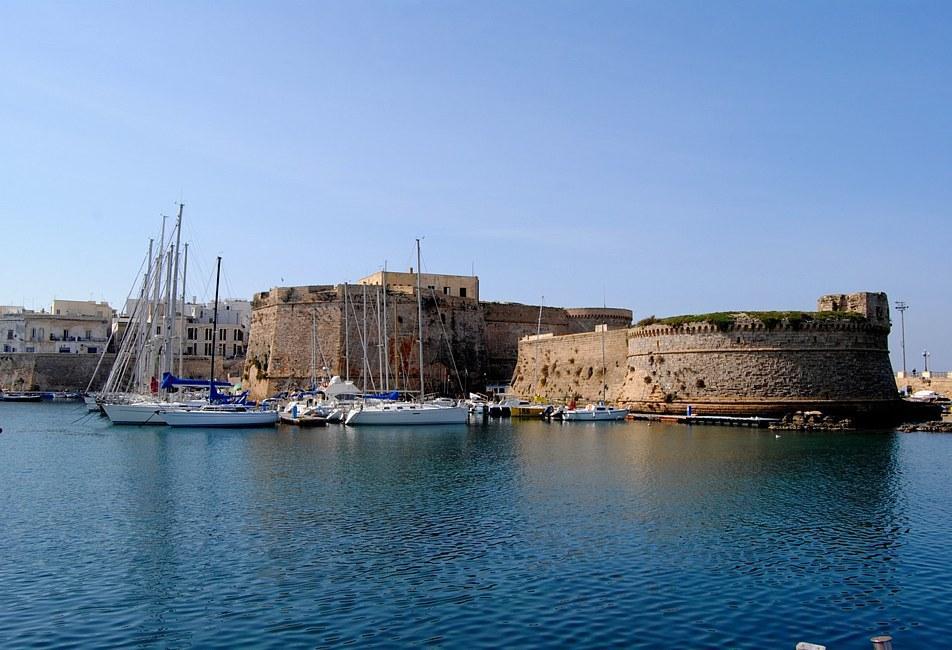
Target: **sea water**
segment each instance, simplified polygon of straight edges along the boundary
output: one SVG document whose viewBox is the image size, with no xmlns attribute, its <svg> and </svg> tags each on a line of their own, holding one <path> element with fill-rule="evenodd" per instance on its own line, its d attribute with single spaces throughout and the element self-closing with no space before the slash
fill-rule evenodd
<svg viewBox="0 0 952 650">
<path fill-rule="evenodd" d="M 827 434 L 638 423 L 565 423 L 493 421 L 478 426 L 229 430 L 175 430 L 165 427 L 117 427 L 70 404 L 0 404 L 0 647 L 273 647 L 356 646 L 535 647 L 792 648 L 800 640 L 834 648 L 869 648 L 869 636 L 889 632 L 897 649 L 949 647 L 952 613 L 952 435 L 901 434 L 890 431 Z"/>
</svg>

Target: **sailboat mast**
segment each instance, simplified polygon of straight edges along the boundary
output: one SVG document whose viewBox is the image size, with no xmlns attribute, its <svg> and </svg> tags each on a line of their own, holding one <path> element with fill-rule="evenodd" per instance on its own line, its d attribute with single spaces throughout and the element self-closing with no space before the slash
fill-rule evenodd
<svg viewBox="0 0 952 650">
<path fill-rule="evenodd" d="M 182 216 L 184 204 L 180 203 L 178 213 L 176 220 L 176 235 L 174 265 L 170 290 L 170 302 L 171 308 L 167 316 L 167 327 L 166 344 L 167 352 L 166 371 L 171 374 L 174 368 L 173 333 L 175 321 L 177 313 L 177 305 L 178 299 L 177 292 L 180 251 L 181 229 Z"/>
<path fill-rule="evenodd" d="M 378 358 L 378 374 L 381 390 L 384 386 L 384 361 L 382 341 L 382 333 L 383 331 L 381 315 L 381 307 L 380 290 L 378 286 L 375 291 L 376 305 L 377 336 Z"/>
<path fill-rule="evenodd" d="M 157 252 L 155 270 L 153 277 L 153 290 L 152 307 L 150 311 L 150 332 L 148 344 L 148 353 L 146 374 L 154 377 L 158 362 L 158 352 L 156 339 L 159 335 L 159 329 L 158 312 L 160 303 L 163 266 L 163 259 L 165 255 L 165 227 L 168 216 L 162 215 L 163 219 L 159 246 Z M 145 386 L 149 385 L 149 379 L 144 376 Z"/>
<path fill-rule="evenodd" d="M 154 239 L 150 237 L 148 251 L 148 266 L 146 274 L 143 279 L 142 289 L 136 310 L 139 314 L 139 339 L 136 346 L 136 364 L 137 370 L 135 379 L 139 384 L 137 388 L 141 390 L 146 384 L 146 344 L 149 313 L 149 309 L 146 303 L 149 297 L 149 286 L 155 270 L 153 263 L 153 253 Z"/>
<path fill-rule="evenodd" d="M 601 343 L 602 365 L 602 374 L 601 378 L 602 384 L 602 400 L 604 403 L 606 396 L 606 377 L 607 371 L 605 357 L 605 333 L 607 329 L 607 324 L 601 325 L 602 331 Z"/>
<path fill-rule="evenodd" d="M 390 359 L 388 342 L 387 321 L 387 287 L 386 278 L 387 262 L 385 261 L 381 282 L 382 286 L 383 300 L 383 346 L 385 363 L 384 370 L 384 386 L 386 391 L 390 390 L 389 378 L 390 372 Z"/>
<path fill-rule="evenodd" d="M 345 364 L 346 368 L 345 373 L 345 381 L 350 381 L 349 346 L 349 328 L 348 305 L 348 295 L 347 284 L 345 281 L 344 286 L 344 318 L 345 340 Z"/>
<path fill-rule="evenodd" d="M 209 398 L 214 393 L 215 373 L 215 360 L 217 344 L 217 327 L 219 291 L 220 268 L 221 264 L 221 257 L 218 255 L 217 260 L 215 297 L 213 315 L 213 328 L 212 343 L 211 366 L 210 375 Z"/>
<path fill-rule="evenodd" d="M 422 311 L 421 266 L 420 239 L 416 238 L 417 254 L 417 291 L 418 313 L 418 334 L 420 389 L 420 400 L 422 404 L 424 397 L 424 387 L 423 348 L 422 346 L 423 338 Z"/>
<path fill-rule="evenodd" d="M 367 285 L 364 283 L 362 293 L 362 337 L 364 352 L 362 369 L 361 373 L 362 379 L 362 390 L 366 393 L 370 362 L 368 354 L 367 323 Z"/>
<path fill-rule="evenodd" d="M 178 372 L 179 376 L 183 376 L 183 349 L 185 334 L 185 315 L 186 293 L 186 282 L 188 254 L 188 245 L 187 241 L 184 245 L 183 271 L 182 276 L 182 308 L 180 317 L 179 338 L 179 363 Z"/>
<path fill-rule="evenodd" d="M 311 317 L 312 315 L 311 342 L 311 357 L 310 380 L 310 390 L 314 390 L 316 387 L 316 343 L 317 339 L 316 332 L 316 313 L 312 307 Z"/>
<path fill-rule="evenodd" d="M 159 378 L 164 373 L 170 371 L 171 363 L 171 351 L 173 314 L 175 296 L 172 292 L 173 258 L 175 251 L 171 244 L 166 255 L 167 260 L 166 265 L 166 274 L 163 316 L 163 328 L 161 365 L 159 369 Z"/>
</svg>

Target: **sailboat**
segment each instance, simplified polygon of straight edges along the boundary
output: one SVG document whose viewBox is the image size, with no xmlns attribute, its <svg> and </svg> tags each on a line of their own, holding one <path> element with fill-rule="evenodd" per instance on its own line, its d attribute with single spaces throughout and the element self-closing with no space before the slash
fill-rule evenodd
<svg viewBox="0 0 952 650">
<path fill-rule="evenodd" d="M 347 425 L 415 425 L 466 424 L 468 417 L 468 409 L 464 406 L 451 406 L 430 402 L 424 402 L 424 373 L 422 315 L 422 300 L 420 260 L 420 240 L 417 238 L 417 289 L 420 389 L 420 398 L 418 402 L 394 402 L 386 401 L 374 404 L 366 403 L 358 405 L 349 412 L 345 421 Z"/>
<path fill-rule="evenodd" d="M 213 321 L 211 365 L 209 384 L 209 403 L 196 408 L 180 407 L 160 410 L 159 414 L 166 424 L 173 427 L 217 427 L 228 428 L 243 427 L 272 426 L 278 421 L 278 413 L 273 410 L 261 410 L 253 409 L 243 404 L 214 404 L 217 395 L 214 364 L 217 344 L 218 306 L 221 257 L 219 255 L 217 262 L 215 297 Z"/>
<path fill-rule="evenodd" d="M 157 255 L 152 258 L 153 240 L 149 243 L 148 263 L 141 289 L 118 354 L 102 392 L 94 401 L 102 408 L 113 424 L 164 424 L 162 411 L 202 404 L 205 400 L 175 401 L 157 398 L 153 393 L 159 393 L 155 370 L 170 371 L 172 366 L 172 333 L 175 308 L 182 216 L 184 205 L 180 203 L 175 229 L 176 240 L 173 247 L 171 237 L 166 243 L 164 218 Z M 159 307 L 165 302 L 163 323 L 158 320 Z M 163 258 L 167 258 L 164 274 L 168 277 L 163 280 Z M 129 378 L 124 390 L 121 385 L 128 374 Z M 87 408 L 92 409 L 92 399 L 87 398 Z M 128 391 L 134 382 L 136 391 Z M 151 374 L 152 382 L 145 381 Z M 166 330 L 160 337 L 162 326 Z"/>
</svg>

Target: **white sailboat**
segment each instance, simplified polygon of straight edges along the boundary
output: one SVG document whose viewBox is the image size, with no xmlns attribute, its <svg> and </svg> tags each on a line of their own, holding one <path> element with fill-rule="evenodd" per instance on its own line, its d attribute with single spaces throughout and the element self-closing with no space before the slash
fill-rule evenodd
<svg viewBox="0 0 952 650">
<path fill-rule="evenodd" d="M 253 409 L 244 405 L 225 404 L 227 405 L 207 404 L 199 407 L 176 407 L 160 410 L 158 415 L 171 427 L 220 427 L 225 428 L 267 426 L 274 426 L 278 419 L 278 413 L 273 410 Z M 221 256 L 217 260 L 215 299 L 213 317 L 211 367 L 209 385 L 209 393 L 212 398 L 215 393 L 215 370 L 214 366 L 217 346 L 218 306 Z"/>
<path fill-rule="evenodd" d="M 278 412 L 271 410 L 257 410 L 242 406 L 235 406 L 227 405 L 221 406 L 209 404 L 201 407 L 162 411 L 161 416 L 170 427 L 190 427 L 203 428 L 207 427 L 224 428 L 255 427 L 273 426 L 278 421 Z"/>
<path fill-rule="evenodd" d="M 422 301 L 420 267 L 420 242 L 417 238 L 417 284 L 420 392 L 420 401 L 411 403 L 382 401 L 377 403 L 363 403 L 356 406 L 348 413 L 345 424 L 354 426 L 361 425 L 413 425 L 466 424 L 468 417 L 468 409 L 464 406 L 449 406 L 436 403 L 424 403 L 424 375 L 422 316 Z"/>
</svg>

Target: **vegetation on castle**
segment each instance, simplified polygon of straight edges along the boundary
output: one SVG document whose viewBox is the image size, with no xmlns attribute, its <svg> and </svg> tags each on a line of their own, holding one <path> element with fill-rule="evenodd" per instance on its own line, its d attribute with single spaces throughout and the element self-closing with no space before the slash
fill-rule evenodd
<svg viewBox="0 0 952 650">
<path fill-rule="evenodd" d="M 677 329 L 685 325 L 704 323 L 713 324 L 719 331 L 727 331 L 732 327 L 750 320 L 759 321 L 768 329 L 774 329 L 780 325 L 796 330 L 806 323 L 826 321 L 841 321 L 862 322 L 867 320 L 861 313 L 838 311 L 811 312 L 793 311 L 755 311 L 753 312 L 719 312 L 691 315 L 682 315 L 658 319 L 653 315 L 637 322 L 635 326 L 663 325 Z"/>
</svg>

